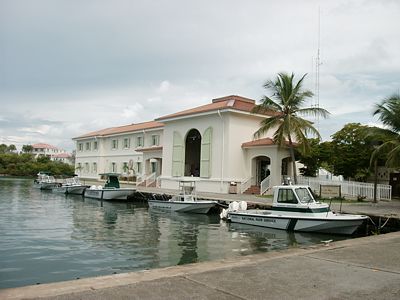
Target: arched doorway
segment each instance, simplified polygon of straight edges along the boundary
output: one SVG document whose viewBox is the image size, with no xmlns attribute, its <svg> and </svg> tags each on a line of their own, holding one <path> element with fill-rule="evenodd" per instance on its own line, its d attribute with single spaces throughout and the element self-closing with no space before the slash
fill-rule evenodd
<svg viewBox="0 0 400 300">
<path fill-rule="evenodd" d="M 255 185 L 259 186 L 262 181 L 267 177 L 270 175 L 270 167 L 271 161 L 269 157 L 265 156 L 258 156 L 253 159 L 253 169 L 255 181 Z"/>
<path fill-rule="evenodd" d="M 188 133 L 186 138 L 185 145 L 185 169 L 184 176 L 189 176 L 200 177 L 200 166 L 201 144 L 201 135 L 199 131 L 195 129 L 191 129 Z"/>
</svg>

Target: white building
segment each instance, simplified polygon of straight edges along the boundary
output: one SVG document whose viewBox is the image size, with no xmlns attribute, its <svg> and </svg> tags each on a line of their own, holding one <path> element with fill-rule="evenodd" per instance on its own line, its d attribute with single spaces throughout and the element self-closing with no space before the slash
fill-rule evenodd
<svg viewBox="0 0 400 300">
<path fill-rule="evenodd" d="M 99 173 L 112 172 L 116 172 L 128 175 L 133 175 L 137 177 L 146 174 L 156 173 L 159 177 L 161 173 L 162 143 L 163 139 L 163 124 L 155 121 L 142 123 L 104 129 L 86 134 L 73 139 L 76 141 L 76 159 L 75 164 L 76 172 L 82 177 L 95 179 L 99 178 Z"/>
<path fill-rule="evenodd" d="M 228 193 L 232 182 L 237 183 L 238 192 L 245 190 L 253 186 L 259 186 L 270 172 L 269 185 L 273 186 L 281 183 L 283 175 L 291 174 L 289 160 L 289 151 L 285 148 L 280 148 L 272 142 L 270 131 L 262 139 L 254 140 L 253 135 L 259 129 L 260 121 L 272 114 L 258 114 L 250 113 L 255 105 L 254 100 L 238 96 L 228 96 L 223 98 L 213 99 L 211 103 L 198 107 L 158 118 L 155 121 L 105 129 L 87 134 L 74 138 L 77 146 L 76 159 L 77 173 L 83 177 L 92 178 L 98 178 L 98 174 L 109 171 L 123 173 L 133 172 L 143 178 L 150 176 L 157 178 L 162 188 L 170 188 L 177 189 L 179 179 L 183 176 L 190 176 L 199 177 L 197 189 L 201 191 Z"/>
<path fill-rule="evenodd" d="M 72 156 L 63 149 L 57 147 L 49 144 L 43 143 L 32 144 L 32 153 L 36 158 L 40 156 L 46 156 L 50 158 L 50 160 L 55 161 L 59 161 L 70 164 L 72 163 Z"/>
</svg>

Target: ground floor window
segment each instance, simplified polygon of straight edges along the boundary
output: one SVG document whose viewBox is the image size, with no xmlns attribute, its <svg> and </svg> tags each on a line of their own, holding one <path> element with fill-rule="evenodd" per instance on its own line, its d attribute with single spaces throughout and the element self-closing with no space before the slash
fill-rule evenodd
<svg viewBox="0 0 400 300">
<path fill-rule="evenodd" d="M 136 170 L 138 174 L 141 174 L 142 173 L 142 169 L 141 162 L 137 162 L 136 165 Z"/>
<path fill-rule="evenodd" d="M 117 173 L 117 164 L 114 162 L 112 162 L 111 165 L 111 172 L 115 173 L 116 171 Z"/>
</svg>

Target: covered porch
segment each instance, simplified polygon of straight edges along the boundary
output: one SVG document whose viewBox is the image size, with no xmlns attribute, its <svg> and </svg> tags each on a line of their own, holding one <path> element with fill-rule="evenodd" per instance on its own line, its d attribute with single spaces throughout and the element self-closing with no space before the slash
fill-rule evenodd
<svg viewBox="0 0 400 300">
<path fill-rule="evenodd" d="M 288 148 L 280 148 L 274 143 L 272 139 L 267 138 L 253 141 L 242 144 L 242 148 L 244 152 L 246 167 L 246 180 L 242 183 L 241 190 L 242 193 L 255 194 L 267 194 L 272 193 L 272 188 L 273 186 L 282 184 L 284 177 L 291 176 L 292 172 L 292 165 Z"/>
</svg>

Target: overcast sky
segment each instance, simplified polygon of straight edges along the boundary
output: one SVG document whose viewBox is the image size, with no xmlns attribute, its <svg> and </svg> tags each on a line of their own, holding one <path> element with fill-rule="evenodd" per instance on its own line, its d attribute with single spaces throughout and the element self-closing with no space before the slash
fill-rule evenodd
<svg viewBox="0 0 400 300">
<path fill-rule="evenodd" d="M 372 116 L 372 105 L 400 89 L 400 1 L 381 0 L 323 1 L 266 1 L 204 0 L 200 1 L 174 0 L 157 1 L 91 0 L 80 1 L 34 0 L 0 0 L 0 143 L 20 145 L 30 143 L 44 142 L 70 150 L 75 148 L 71 138 L 91 131 L 108 127 L 148 121 L 160 116 L 208 103 L 214 98 L 235 94 L 258 100 L 268 92 L 261 87 L 266 80 L 274 78 L 278 72 L 293 72 L 299 76 L 307 72 L 306 87 L 315 92 L 315 62 L 318 46 L 318 12 L 320 8 L 320 106 L 333 113 L 329 119 L 318 123 L 324 141 L 350 121 L 371 125 L 379 123 Z M 315 99 L 308 104 L 314 106 Z"/>
</svg>

